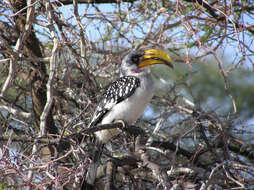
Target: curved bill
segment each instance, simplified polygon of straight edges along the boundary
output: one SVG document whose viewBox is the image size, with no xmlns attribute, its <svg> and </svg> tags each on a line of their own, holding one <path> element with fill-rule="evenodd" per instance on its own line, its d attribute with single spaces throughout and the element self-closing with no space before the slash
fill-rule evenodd
<svg viewBox="0 0 254 190">
<path fill-rule="evenodd" d="M 149 49 L 144 52 L 143 59 L 138 66 L 140 68 L 148 66 L 155 64 L 164 64 L 169 66 L 169 67 L 173 68 L 172 60 L 171 60 L 170 56 L 166 54 L 160 50 L 154 49 Z"/>
</svg>

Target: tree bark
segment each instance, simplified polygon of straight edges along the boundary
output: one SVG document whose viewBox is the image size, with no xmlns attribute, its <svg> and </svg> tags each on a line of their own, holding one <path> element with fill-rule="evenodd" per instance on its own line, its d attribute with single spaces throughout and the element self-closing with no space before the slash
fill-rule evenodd
<svg viewBox="0 0 254 190">
<path fill-rule="evenodd" d="M 46 67 L 45 63 L 41 62 L 31 62 L 32 67 L 31 67 L 29 76 L 27 77 L 30 82 L 31 86 L 31 95 L 33 104 L 33 108 L 35 116 L 36 126 L 40 126 L 40 116 L 43 110 L 44 106 L 46 102 L 46 88 L 47 78 Z M 34 30 L 32 25 L 30 34 L 26 38 L 23 43 L 23 47 L 22 51 L 25 56 L 30 57 L 43 57 L 43 55 L 40 47 L 40 43 L 35 34 Z M 14 14 L 20 11 L 16 16 L 14 20 L 17 31 L 21 34 L 25 30 L 26 18 L 26 9 L 23 9 L 27 6 L 26 1 L 20 0 L 11 0 L 11 8 Z M 54 123 L 52 115 L 52 108 L 50 112 L 47 119 L 47 132 L 51 134 L 57 134 L 57 129 Z"/>
</svg>

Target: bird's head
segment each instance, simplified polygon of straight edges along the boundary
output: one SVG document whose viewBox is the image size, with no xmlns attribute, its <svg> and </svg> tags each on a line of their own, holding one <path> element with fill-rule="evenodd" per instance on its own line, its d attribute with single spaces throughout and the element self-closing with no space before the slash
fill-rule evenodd
<svg viewBox="0 0 254 190">
<path fill-rule="evenodd" d="M 149 50 L 141 51 L 132 51 L 125 56 L 122 62 L 121 67 L 121 75 L 134 75 L 145 72 L 146 70 L 146 68 L 144 67 L 150 66 L 156 64 L 163 64 L 167 65 L 172 68 L 173 68 L 173 65 L 170 57 L 166 54 L 160 50 L 154 49 L 147 49 Z"/>
</svg>

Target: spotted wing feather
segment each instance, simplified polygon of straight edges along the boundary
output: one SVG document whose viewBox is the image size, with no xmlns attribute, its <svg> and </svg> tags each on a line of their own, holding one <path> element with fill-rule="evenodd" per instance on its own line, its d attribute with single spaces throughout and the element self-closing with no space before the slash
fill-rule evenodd
<svg viewBox="0 0 254 190">
<path fill-rule="evenodd" d="M 104 115 L 113 108 L 113 106 L 119 103 L 132 95 L 135 91 L 140 85 L 140 81 L 137 77 L 131 76 L 125 76 L 118 79 L 112 83 L 107 87 L 107 89 L 103 95 L 102 99 L 99 104 L 95 112 L 92 120 L 89 126 L 94 126 L 98 124 L 103 118 Z"/>
</svg>

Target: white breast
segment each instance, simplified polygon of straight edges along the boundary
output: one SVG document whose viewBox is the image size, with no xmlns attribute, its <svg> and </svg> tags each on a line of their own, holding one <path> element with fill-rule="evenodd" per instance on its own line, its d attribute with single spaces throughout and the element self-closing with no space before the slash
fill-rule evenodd
<svg viewBox="0 0 254 190">
<path fill-rule="evenodd" d="M 147 105 L 150 101 L 153 96 L 154 88 L 153 81 L 150 75 L 146 73 L 146 76 L 140 77 L 140 87 L 138 87 L 133 95 L 114 106 L 113 109 L 108 112 L 103 119 L 101 123 L 102 124 L 108 124 L 113 122 L 117 120 L 122 120 L 128 124 L 129 125 L 133 124 L 143 113 Z M 95 133 L 98 139 L 105 143 L 111 138 L 121 132 L 119 129 L 113 129 L 111 130 L 105 130 L 99 131 Z"/>
</svg>

